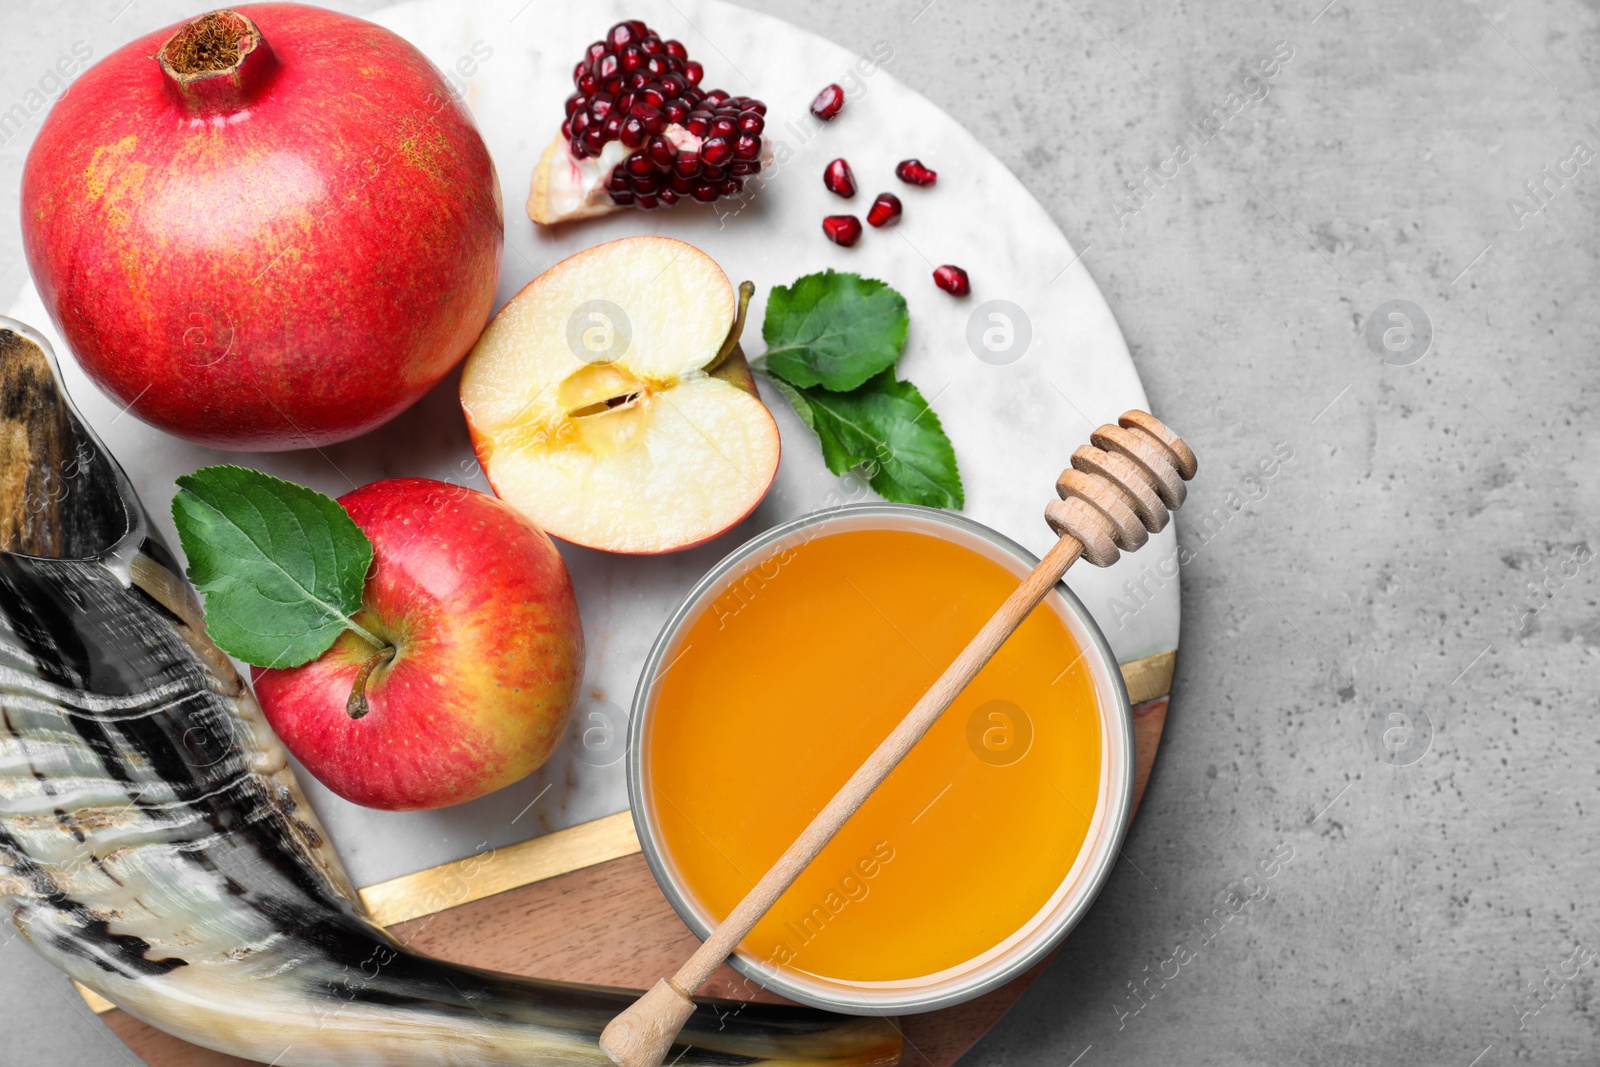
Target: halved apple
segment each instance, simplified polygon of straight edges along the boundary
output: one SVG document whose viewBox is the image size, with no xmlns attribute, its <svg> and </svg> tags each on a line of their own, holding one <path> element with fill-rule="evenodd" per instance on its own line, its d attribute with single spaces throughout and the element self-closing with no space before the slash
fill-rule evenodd
<svg viewBox="0 0 1600 1067">
<path fill-rule="evenodd" d="M 699 544 L 736 524 L 761 501 L 774 479 L 780 455 L 779 429 L 758 395 L 738 340 L 749 290 L 739 295 L 717 263 L 695 247 L 669 238 L 641 236 L 600 244 L 554 265 L 513 297 L 485 330 L 464 364 L 460 395 L 475 449 L 495 493 L 555 537 L 605 551 L 645 554 L 671 551 Z"/>
</svg>

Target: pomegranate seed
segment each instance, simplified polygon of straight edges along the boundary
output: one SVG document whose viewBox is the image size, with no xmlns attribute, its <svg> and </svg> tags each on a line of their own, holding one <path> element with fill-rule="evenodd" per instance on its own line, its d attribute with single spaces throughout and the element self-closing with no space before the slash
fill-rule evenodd
<svg viewBox="0 0 1600 1067">
<path fill-rule="evenodd" d="M 561 132 L 574 159 L 599 157 L 607 144 L 618 142 L 631 151 L 603 178 L 614 203 L 647 209 L 670 204 L 690 196 L 705 202 L 740 193 L 744 178 L 759 172 L 767 106 L 752 98 L 702 86 L 704 66 L 690 59 L 683 42 L 663 39 L 639 19 L 620 21 L 587 47 L 572 73 L 575 92 L 567 98 Z M 669 125 L 681 126 L 699 140 L 698 151 L 682 151 L 663 134 Z"/>
<path fill-rule="evenodd" d="M 819 93 L 810 105 L 810 112 L 819 119 L 825 121 L 831 121 L 841 110 L 845 102 L 844 92 L 838 84 L 830 84 Z"/>
<path fill-rule="evenodd" d="M 646 104 L 636 104 L 632 113 L 648 134 L 659 134 L 664 128 L 666 123 L 661 111 Z"/>
<path fill-rule="evenodd" d="M 902 204 L 898 197 L 890 193 L 882 193 L 877 196 L 867 214 L 867 222 L 875 228 L 898 222 L 902 214 Z"/>
<path fill-rule="evenodd" d="M 924 165 L 917 159 L 907 159 L 896 166 L 895 174 L 904 182 L 920 186 L 933 186 L 937 180 L 937 173 Z"/>
<path fill-rule="evenodd" d="M 823 181 L 826 188 L 840 197 L 848 198 L 853 196 L 857 189 L 852 170 L 845 159 L 839 157 L 828 164 L 824 170 Z"/>
<path fill-rule="evenodd" d="M 948 264 L 937 267 L 933 273 L 933 278 L 937 286 L 947 292 L 959 297 L 967 295 L 970 291 L 970 285 L 968 275 L 962 268 Z"/>
<path fill-rule="evenodd" d="M 824 233 L 831 241 L 842 246 L 850 247 L 855 245 L 863 232 L 860 220 L 853 215 L 833 215 L 824 218 L 822 224 Z"/>
<path fill-rule="evenodd" d="M 676 151 L 670 142 L 660 135 L 656 135 L 651 138 L 647 145 L 647 153 L 651 161 L 662 169 L 670 169 L 676 157 Z"/>
</svg>

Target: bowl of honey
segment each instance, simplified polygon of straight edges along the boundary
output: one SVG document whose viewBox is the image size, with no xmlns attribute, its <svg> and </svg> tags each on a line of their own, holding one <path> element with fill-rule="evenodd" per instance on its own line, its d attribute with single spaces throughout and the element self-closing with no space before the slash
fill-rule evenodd
<svg viewBox="0 0 1600 1067">
<path fill-rule="evenodd" d="M 633 706 L 627 774 L 634 820 L 645 856 L 663 891 L 686 924 L 703 939 L 759 879 L 1038 561 L 996 531 L 954 513 L 906 505 L 861 504 L 822 511 L 766 531 L 730 554 L 694 587 L 669 619 L 647 658 Z M 1131 815 L 1135 749 L 1128 698 L 1115 657 L 1092 617 L 1065 585 L 1058 585 L 744 940 L 730 962 L 759 985 L 797 1002 L 857 1015 L 934 1010 L 979 996 L 1019 975 L 1050 952 L 1081 918 L 1108 877 Z"/>
</svg>

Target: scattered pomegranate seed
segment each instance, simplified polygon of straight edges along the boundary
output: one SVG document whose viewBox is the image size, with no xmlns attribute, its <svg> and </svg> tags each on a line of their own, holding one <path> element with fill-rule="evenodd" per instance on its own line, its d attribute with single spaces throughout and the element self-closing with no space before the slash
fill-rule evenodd
<svg viewBox="0 0 1600 1067">
<path fill-rule="evenodd" d="M 602 39 L 590 45 L 572 73 L 576 92 L 567 99 L 563 133 L 575 158 L 598 156 L 608 142 L 618 141 L 633 151 L 613 169 L 605 185 L 615 204 L 651 208 L 689 197 L 705 202 L 740 193 L 744 178 L 759 171 L 766 105 L 752 98 L 699 88 L 704 74 L 701 64 L 688 59 L 685 45 L 675 40 L 663 40 L 642 21 L 631 20 L 615 24 Z M 669 126 L 677 126 L 693 137 L 663 136 Z"/>
<path fill-rule="evenodd" d="M 829 163 L 824 172 L 823 179 L 825 187 L 841 197 L 848 198 L 853 196 L 857 189 L 852 170 L 845 159 L 839 158 Z"/>
<path fill-rule="evenodd" d="M 855 245 L 863 232 L 860 220 L 853 215 L 834 215 L 825 217 L 822 224 L 825 235 L 835 243 L 847 247 Z"/>
<path fill-rule="evenodd" d="M 918 159 L 908 159 L 897 165 L 895 173 L 904 182 L 920 186 L 932 186 L 937 180 L 937 172 L 925 166 Z"/>
<path fill-rule="evenodd" d="M 837 84 L 830 84 L 819 93 L 810 105 L 811 113 L 819 119 L 830 122 L 841 110 L 845 102 L 844 90 Z"/>
<path fill-rule="evenodd" d="M 933 273 L 933 278 L 938 287 L 955 296 L 966 296 L 970 291 L 970 285 L 967 273 L 962 268 L 947 264 L 936 268 Z"/>
<path fill-rule="evenodd" d="M 903 210 L 901 202 L 898 197 L 891 193 L 882 193 L 877 196 L 867 214 L 867 222 L 875 227 L 882 227 L 896 222 L 900 219 Z"/>
</svg>

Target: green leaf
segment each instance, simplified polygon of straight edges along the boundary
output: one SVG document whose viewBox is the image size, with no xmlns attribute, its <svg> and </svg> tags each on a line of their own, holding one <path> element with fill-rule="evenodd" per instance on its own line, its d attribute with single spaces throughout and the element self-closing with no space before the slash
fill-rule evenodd
<svg viewBox="0 0 1600 1067">
<path fill-rule="evenodd" d="M 802 389 L 779 382 L 780 391 L 795 404 L 797 413 L 818 436 L 827 468 L 837 475 L 862 466 L 873 489 L 886 500 L 959 510 L 965 502 L 954 450 L 936 415 L 912 383 L 895 379 L 893 370 L 886 370 L 855 390 L 842 393 L 819 388 Z"/>
<path fill-rule="evenodd" d="M 894 364 L 904 346 L 910 321 L 904 297 L 884 282 L 830 270 L 801 277 L 791 287 L 775 286 L 769 295 L 763 329 L 767 350 L 762 359 L 770 374 L 802 389 L 816 386 L 835 391 L 850 391 Z"/>
<path fill-rule="evenodd" d="M 187 576 L 205 594 L 207 631 L 219 647 L 247 663 L 269 667 L 295 667 L 320 656 L 351 623 L 349 617 L 361 606 L 363 585 L 373 559 L 373 545 L 336 501 L 312 490 L 252 470 L 226 465 L 207 467 L 177 479 L 179 490 L 172 502 L 172 514 L 188 563 Z"/>
</svg>

